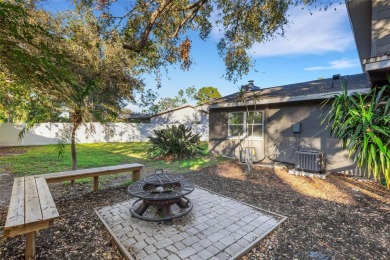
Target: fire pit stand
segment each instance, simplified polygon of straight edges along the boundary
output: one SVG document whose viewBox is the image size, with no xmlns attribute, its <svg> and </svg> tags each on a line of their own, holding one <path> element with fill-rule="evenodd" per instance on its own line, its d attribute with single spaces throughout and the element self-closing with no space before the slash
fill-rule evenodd
<svg viewBox="0 0 390 260">
<path fill-rule="evenodd" d="M 131 216 L 147 221 L 153 221 L 158 222 L 163 221 L 169 224 L 171 220 L 185 215 L 191 211 L 193 206 L 190 200 L 184 196 L 194 191 L 194 185 L 190 182 L 178 175 L 165 173 L 160 169 L 155 171 L 155 174 L 150 175 L 141 180 L 134 183 L 128 187 L 128 192 L 133 196 L 138 198 L 132 205 L 130 209 Z M 157 214 L 154 216 L 144 216 L 144 214 L 150 206 L 157 208 Z M 180 208 L 180 212 L 172 215 L 171 206 L 176 205 Z"/>
</svg>

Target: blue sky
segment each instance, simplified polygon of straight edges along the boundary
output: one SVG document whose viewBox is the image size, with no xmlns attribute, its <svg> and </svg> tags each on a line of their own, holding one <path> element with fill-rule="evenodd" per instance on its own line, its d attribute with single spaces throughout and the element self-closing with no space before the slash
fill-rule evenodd
<svg viewBox="0 0 390 260">
<path fill-rule="evenodd" d="M 246 84 L 248 80 L 255 80 L 255 85 L 262 88 L 271 87 L 318 79 L 320 77 L 328 78 L 335 74 L 347 75 L 356 74 L 362 72 L 345 4 L 335 6 L 337 10 L 330 9 L 326 11 L 311 10 L 311 15 L 309 10 L 297 7 L 289 11 L 289 20 L 291 21 L 285 31 L 285 37 L 277 37 L 271 41 L 263 44 L 256 44 L 251 50 L 251 55 L 255 62 L 255 67 L 245 76 L 235 83 L 224 80 L 225 67 L 223 61 L 218 55 L 216 45 L 222 34 L 218 28 L 214 28 L 208 40 L 202 41 L 194 38 L 192 42 L 191 56 L 194 62 L 189 71 L 181 71 L 179 65 L 168 68 L 168 73 L 163 72 L 161 88 L 157 90 L 154 75 L 143 75 L 146 87 L 157 91 L 160 97 L 174 97 L 179 90 L 194 86 L 198 89 L 205 86 L 216 86 L 223 96 L 236 92 L 241 85 Z M 69 6 L 65 1 L 56 1 L 55 6 L 48 6 L 48 9 L 64 10 Z M 134 111 L 140 110 L 134 105 L 127 106 Z"/>
<path fill-rule="evenodd" d="M 264 88 L 314 80 L 321 77 L 328 78 L 335 74 L 347 75 L 356 74 L 362 72 L 348 16 L 345 5 L 337 5 L 337 10 L 319 11 L 311 10 L 312 16 L 309 10 L 297 7 L 289 12 L 291 22 L 286 30 L 285 37 L 277 37 L 271 41 L 264 44 L 257 44 L 251 49 L 251 54 L 255 61 L 255 66 L 250 73 L 235 83 L 227 81 L 223 77 L 225 70 L 223 61 L 218 55 L 216 45 L 221 35 L 217 28 L 213 30 L 211 36 L 206 42 L 199 40 L 192 40 L 192 56 L 195 62 L 189 71 L 181 71 L 178 66 L 169 68 L 168 74 L 164 74 L 162 81 L 162 87 L 158 91 L 160 97 L 171 97 L 176 95 L 179 89 L 184 89 L 191 86 L 198 88 L 209 86 L 217 87 L 223 96 L 236 92 L 241 85 L 246 84 L 248 80 L 254 80 L 256 86 Z M 146 76 L 145 80 L 148 88 L 156 89 L 156 84 L 153 77 Z M 134 110 L 138 109 L 134 106 L 130 106 Z"/>
</svg>

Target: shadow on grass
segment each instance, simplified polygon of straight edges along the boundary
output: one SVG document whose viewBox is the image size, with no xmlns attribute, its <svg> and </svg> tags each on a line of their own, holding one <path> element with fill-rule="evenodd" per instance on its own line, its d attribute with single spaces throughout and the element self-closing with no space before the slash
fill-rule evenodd
<svg viewBox="0 0 390 260">
<path fill-rule="evenodd" d="M 140 163 L 145 165 L 145 167 L 155 169 L 160 168 L 179 173 L 197 169 L 213 165 L 221 161 L 223 159 L 205 156 L 189 159 L 170 161 L 148 159 L 147 154 L 149 143 L 97 143 L 93 144 L 77 144 L 78 169 L 90 168 L 132 163 Z M 7 173 L 12 173 L 22 175 L 36 175 L 71 170 L 72 161 L 70 150 L 70 145 L 66 146 L 64 155 L 59 157 L 56 145 L 50 145 L 46 146 L 37 146 L 23 147 L 27 151 L 22 154 L 13 154 L 11 150 L 12 156 L 4 156 L 0 158 L 0 162 L 6 170 Z M 202 146 L 207 155 L 207 143 L 203 143 Z M 21 148 L 12 148 L 16 150 Z"/>
</svg>

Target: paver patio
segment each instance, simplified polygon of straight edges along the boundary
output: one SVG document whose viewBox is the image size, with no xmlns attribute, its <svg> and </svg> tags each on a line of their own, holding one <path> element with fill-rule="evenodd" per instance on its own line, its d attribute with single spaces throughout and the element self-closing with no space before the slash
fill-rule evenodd
<svg viewBox="0 0 390 260">
<path fill-rule="evenodd" d="M 126 258 L 149 259 L 234 259 L 239 257 L 249 250 L 275 228 L 283 222 L 286 218 L 211 192 L 205 190 L 197 186 L 193 193 L 187 196 L 194 204 L 193 210 L 187 215 L 174 221 L 174 225 L 167 225 L 154 222 L 148 222 L 131 217 L 129 209 L 135 199 L 96 209 L 97 214 L 113 237 Z"/>
</svg>

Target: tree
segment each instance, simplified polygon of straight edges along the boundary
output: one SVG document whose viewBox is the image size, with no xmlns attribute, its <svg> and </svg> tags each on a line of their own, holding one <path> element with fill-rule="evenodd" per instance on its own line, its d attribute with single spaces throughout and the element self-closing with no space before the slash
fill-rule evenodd
<svg viewBox="0 0 390 260">
<path fill-rule="evenodd" d="M 126 58 L 126 56 L 118 38 L 120 34 L 112 35 L 112 39 L 106 40 L 100 35 L 99 28 L 97 21 L 91 12 L 78 16 L 67 15 L 61 19 L 59 24 L 67 24 L 58 28 L 58 32 L 62 34 L 64 39 L 64 46 L 72 61 L 73 66 L 69 68 L 78 78 L 78 82 L 69 86 L 69 92 L 65 95 L 59 98 L 69 110 L 72 127 L 71 141 L 72 155 L 72 169 L 77 169 L 77 163 L 75 137 L 76 132 L 80 125 L 87 122 L 97 121 L 104 124 L 111 121 L 119 115 L 121 107 L 125 106 L 125 100 L 133 100 L 133 91 L 142 87 L 142 83 L 134 76 L 138 73 L 134 68 L 136 64 L 135 60 Z"/>
<path fill-rule="evenodd" d="M 63 57 L 56 47 L 59 40 L 51 33 L 40 25 L 40 20 L 31 14 L 31 10 L 24 8 L 28 4 L 21 1 L 0 1 L 0 70 L 3 74 L 0 78 L 1 84 L 12 82 L 13 86 L 18 85 L 20 89 L 25 91 L 25 93 L 32 93 L 41 92 L 49 95 L 53 88 L 59 86 L 64 82 L 70 83 L 71 79 L 70 75 L 63 66 L 67 61 Z"/>
<path fill-rule="evenodd" d="M 158 97 L 158 93 L 154 92 L 152 89 L 148 89 L 141 92 L 141 96 L 139 101 L 137 103 L 141 108 L 142 109 L 142 113 L 150 114 L 154 114 L 158 112 L 158 108 L 154 101 L 156 101 Z"/>
<path fill-rule="evenodd" d="M 189 103 L 188 99 L 189 100 L 193 100 L 196 92 L 196 88 L 192 86 L 184 90 L 180 89 L 175 97 L 171 98 L 161 98 L 155 107 L 156 111 L 157 112 L 161 112 L 174 109 L 174 108 L 182 106 Z"/>
<path fill-rule="evenodd" d="M 173 97 L 175 98 L 161 98 L 157 104 L 157 112 L 162 112 L 174 109 L 174 108 L 179 107 L 187 103 L 177 97 Z"/>
<path fill-rule="evenodd" d="M 390 151 L 389 147 L 390 143 L 390 101 L 389 96 L 390 84 L 378 89 L 374 88 L 367 94 L 361 94 L 355 93 L 349 96 L 346 85 L 344 87 L 342 93 L 337 95 L 332 99 L 327 100 L 324 105 L 329 109 L 323 122 L 330 128 L 331 135 L 339 139 L 342 143 L 344 149 L 348 150 L 349 154 L 357 164 L 357 165 L 363 169 L 366 175 L 370 176 L 372 172 L 375 179 L 380 180 L 381 176 L 381 172 L 384 174 L 387 187 L 390 187 Z"/>
<path fill-rule="evenodd" d="M 245 156 L 247 167 L 247 174 L 252 174 L 252 166 L 254 162 L 252 156 L 250 149 L 246 149 L 243 145 L 245 143 L 245 139 L 248 137 L 248 133 L 254 133 L 254 124 L 257 118 L 258 118 L 257 114 L 259 113 L 257 110 L 257 104 L 260 99 L 260 94 L 255 91 L 251 91 L 251 88 L 247 85 L 243 85 L 239 90 L 236 96 L 236 101 L 245 105 L 246 113 L 246 118 L 247 118 L 245 127 L 246 127 L 247 136 L 239 139 L 239 145 L 241 153 L 245 152 Z M 253 139 L 249 138 L 249 147 L 253 147 Z M 243 135 L 242 131 L 239 136 Z M 252 110 L 252 104 L 254 105 Z M 248 103 L 251 102 L 253 104 Z M 249 83 L 252 84 L 254 83 Z"/>
<path fill-rule="evenodd" d="M 77 12 L 60 13 L 56 18 L 46 12 L 40 11 L 28 10 L 34 18 L 40 21 L 40 26 L 45 30 L 51 33 L 55 41 L 55 46 L 51 46 L 66 61 L 62 63 L 62 68 L 71 80 L 62 80 L 56 85 L 47 81 L 47 85 L 27 90 L 34 96 L 34 106 L 28 107 L 27 122 L 26 128 L 22 131 L 21 136 L 36 123 L 49 120 L 52 116 L 51 111 L 58 111 L 66 107 L 69 113 L 72 126 L 71 133 L 72 170 L 77 169 L 76 137 L 76 131 L 83 124 L 96 121 L 104 124 L 111 121 L 118 116 L 121 110 L 129 100 L 133 100 L 133 91 L 143 87 L 142 82 L 137 79 L 139 71 L 134 68 L 142 67 L 143 61 L 133 58 L 129 58 L 122 46 L 119 33 L 114 34 L 108 39 L 101 34 L 102 29 L 92 11 L 77 7 Z M 93 127 L 88 130 L 94 131 Z"/>
<path fill-rule="evenodd" d="M 185 89 L 185 92 L 188 99 L 187 103 L 192 103 L 193 100 L 196 100 L 196 96 L 198 91 L 196 88 L 197 87 L 192 86 Z"/>
<path fill-rule="evenodd" d="M 0 73 L 0 122 L 5 122 L 9 123 L 20 122 L 25 119 L 26 114 L 24 110 L 26 103 L 29 98 L 24 91 L 24 87 L 8 79 L 4 73 Z"/>
<path fill-rule="evenodd" d="M 204 40 L 208 37 L 213 26 L 218 26 L 223 34 L 217 46 L 226 66 L 226 77 L 230 80 L 235 80 L 248 72 L 251 65 L 251 59 L 248 52 L 254 43 L 266 41 L 278 33 L 283 34 L 287 21 L 287 9 L 297 3 L 313 4 L 317 0 L 269 0 L 241 1 L 217 0 L 213 2 L 209 0 L 148 0 L 130 1 L 126 14 L 120 15 L 113 13 L 110 5 L 115 1 L 102 1 L 78 0 L 74 1 L 74 16 L 61 15 L 55 19 L 33 5 L 35 1 L 0 1 L 0 69 L 7 75 L 8 79 L 24 83 L 25 90 L 35 102 L 28 116 L 30 125 L 43 119 L 43 115 L 50 117 L 52 111 L 67 106 L 73 123 L 72 146 L 73 169 L 77 166 L 74 133 L 81 124 L 90 120 L 105 122 L 118 113 L 119 108 L 126 99 L 132 100 L 132 90 L 143 86 L 137 79 L 138 74 L 157 70 L 169 64 L 181 63 L 182 69 L 188 69 L 193 61 L 190 55 L 192 31 L 199 31 L 199 37 Z M 213 17 L 218 17 L 214 25 Z M 35 113 L 39 110 L 45 113 Z"/>
<path fill-rule="evenodd" d="M 210 86 L 208 87 L 202 87 L 197 93 L 195 99 L 197 100 L 197 104 L 200 105 L 200 104 L 209 103 L 214 100 L 220 98 L 221 98 L 221 94 L 219 92 L 217 88 Z"/>
<path fill-rule="evenodd" d="M 102 21 L 113 24 L 109 29 L 116 29 L 123 26 L 122 30 L 124 37 L 123 47 L 133 53 L 141 55 L 157 66 L 181 62 L 182 69 L 188 69 L 193 61 L 190 55 L 191 45 L 191 38 L 194 34 L 189 32 L 195 31 L 199 33 L 198 37 L 203 40 L 207 39 L 213 27 L 220 29 L 222 35 L 217 45 L 218 50 L 226 65 L 226 78 L 230 80 L 237 80 L 244 74 L 248 73 L 252 63 L 248 50 L 256 43 L 260 43 L 269 40 L 277 34 L 283 35 L 288 22 L 287 10 L 291 7 L 300 4 L 313 5 L 319 0 L 266 0 L 243 1 L 221 0 L 144 0 L 128 2 L 127 12 L 119 15 L 117 10 L 110 5 L 115 1 L 102 1 L 78 0 L 85 5 L 100 10 L 100 16 Z M 325 10 L 332 4 L 331 0 L 330 5 L 322 6 Z"/>
</svg>

